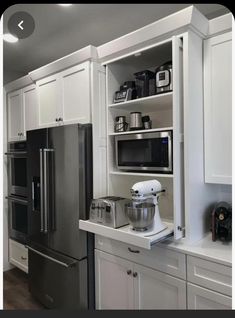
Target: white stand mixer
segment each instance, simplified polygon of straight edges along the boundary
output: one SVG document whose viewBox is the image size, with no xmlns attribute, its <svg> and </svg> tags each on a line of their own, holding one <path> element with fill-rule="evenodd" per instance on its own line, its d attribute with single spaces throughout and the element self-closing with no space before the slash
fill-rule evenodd
<svg viewBox="0 0 235 318">
<path fill-rule="evenodd" d="M 147 180 L 149 181 L 144 181 L 136 183 L 132 186 L 131 190 L 132 200 L 141 202 L 145 201 L 149 199 L 152 200 L 152 201 L 155 206 L 155 211 L 153 223 L 151 227 L 145 231 L 143 232 L 138 232 L 132 229 L 130 230 L 140 236 L 145 236 L 145 237 L 154 235 L 166 229 L 168 227 L 163 223 L 162 223 L 159 212 L 158 203 L 158 199 L 161 193 L 165 191 L 163 190 L 160 182 L 156 180 Z"/>
</svg>

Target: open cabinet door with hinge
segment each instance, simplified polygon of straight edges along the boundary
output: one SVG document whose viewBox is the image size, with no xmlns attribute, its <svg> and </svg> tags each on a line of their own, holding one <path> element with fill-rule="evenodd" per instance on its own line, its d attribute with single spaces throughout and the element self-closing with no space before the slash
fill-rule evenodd
<svg viewBox="0 0 235 318">
<path fill-rule="evenodd" d="M 173 82 L 173 145 L 174 143 L 173 152 L 173 163 L 174 175 L 173 182 L 174 204 L 173 211 L 174 209 L 174 239 L 178 240 L 184 236 L 184 183 L 183 154 L 184 149 L 183 118 L 183 39 L 174 35 L 172 42 Z"/>
</svg>

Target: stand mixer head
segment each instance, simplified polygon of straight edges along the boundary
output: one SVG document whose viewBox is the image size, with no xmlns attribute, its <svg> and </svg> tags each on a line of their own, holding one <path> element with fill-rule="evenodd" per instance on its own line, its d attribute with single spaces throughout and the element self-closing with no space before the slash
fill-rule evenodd
<svg viewBox="0 0 235 318">
<path fill-rule="evenodd" d="M 133 226 L 133 229 L 137 231 L 145 231 L 145 236 L 153 235 L 158 233 L 162 231 L 166 228 L 166 225 L 162 223 L 159 212 L 158 203 L 158 199 L 161 193 L 166 190 L 163 190 L 160 182 L 156 180 L 150 180 L 146 181 L 139 182 L 134 184 L 130 190 L 132 197 L 132 204 L 127 207 L 127 215 L 130 222 Z M 144 222 L 141 223 L 141 218 L 145 218 L 146 222 L 147 226 L 142 226 L 136 227 L 136 224 L 143 224 Z M 144 209 L 142 214 L 141 208 Z M 152 205 L 150 202 L 148 201 L 152 201 Z"/>
</svg>

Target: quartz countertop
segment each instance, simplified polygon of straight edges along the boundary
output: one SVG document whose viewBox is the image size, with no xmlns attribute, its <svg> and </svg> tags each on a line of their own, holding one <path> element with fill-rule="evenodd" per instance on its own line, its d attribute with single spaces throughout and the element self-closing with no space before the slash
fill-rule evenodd
<svg viewBox="0 0 235 318">
<path fill-rule="evenodd" d="M 170 240 L 167 240 L 162 243 L 160 243 L 161 247 L 165 247 L 190 255 L 203 258 L 204 259 L 225 265 L 232 266 L 232 242 L 226 243 L 218 240 L 213 242 L 211 237 L 211 233 L 209 233 L 202 239 L 194 243 L 189 243 L 184 239 L 179 240 L 179 242 Z"/>
</svg>

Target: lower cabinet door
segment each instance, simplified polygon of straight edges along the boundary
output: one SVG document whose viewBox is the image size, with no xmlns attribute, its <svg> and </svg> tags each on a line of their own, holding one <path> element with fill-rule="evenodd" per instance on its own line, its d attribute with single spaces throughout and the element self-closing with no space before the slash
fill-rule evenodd
<svg viewBox="0 0 235 318">
<path fill-rule="evenodd" d="M 134 264 L 133 268 L 134 290 L 135 309 L 186 309 L 186 282 L 182 280 L 169 275 L 140 265 Z"/>
<path fill-rule="evenodd" d="M 114 256 L 107 253 L 95 250 L 95 267 L 96 299 L 96 309 L 134 309 L 133 288 L 133 263 L 123 259 L 119 257 Z"/>
<path fill-rule="evenodd" d="M 223 310 L 228 309 L 226 310 L 232 309 L 232 298 L 216 292 L 197 286 L 193 284 L 188 283 L 187 285 L 188 303 L 188 309 L 215 310 Z"/>
</svg>

